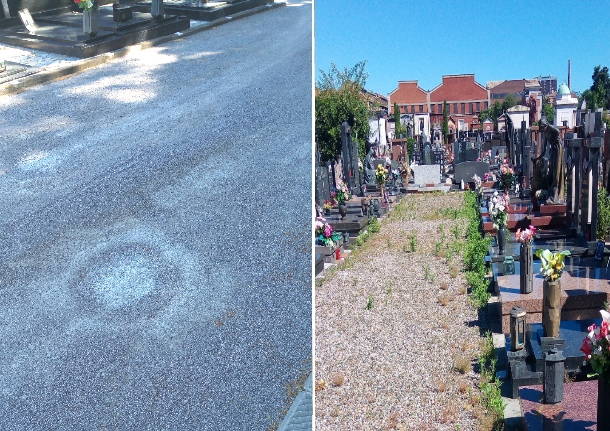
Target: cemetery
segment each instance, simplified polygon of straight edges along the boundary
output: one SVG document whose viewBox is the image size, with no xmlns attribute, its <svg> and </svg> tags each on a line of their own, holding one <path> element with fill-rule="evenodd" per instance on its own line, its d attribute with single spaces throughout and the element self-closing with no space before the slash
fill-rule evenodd
<svg viewBox="0 0 610 431">
<path fill-rule="evenodd" d="M 492 421 L 480 429 L 563 430 L 610 430 L 610 353 L 609 342 L 610 248 L 606 245 L 610 232 L 610 201 L 607 190 L 610 173 L 610 137 L 601 111 L 573 105 L 573 125 L 569 117 L 560 125 L 551 125 L 543 115 L 540 121 L 514 124 L 510 115 L 504 115 L 505 129 L 498 139 L 478 133 L 460 133 L 450 145 L 430 141 L 424 132 L 416 136 L 410 153 L 403 138 L 380 143 L 377 138 L 367 141 L 365 156 L 359 158 L 348 121 L 341 124 L 341 151 L 334 159 L 323 161 L 317 150 L 315 174 L 316 221 L 315 228 L 316 317 L 318 426 L 358 422 L 337 406 L 347 402 L 344 386 L 350 383 L 350 403 L 367 412 L 367 423 L 398 430 L 409 409 L 435 395 L 435 404 L 452 399 L 466 403 L 466 411 L 476 412 L 479 405 L 465 394 L 472 394 L 464 380 L 473 379 L 470 364 L 460 365 L 455 358 L 478 356 L 478 386 L 487 413 L 466 413 L 449 406 L 423 419 L 470 428 L 469 417 Z M 428 333 L 428 349 L 437 349 L 448 358 L 433 357 L 434 364 L 415 372 L 416 380 L 403 374 L 418 367 L 413 345 L 424 348 L 402 324 Z M 451 328 L 457 350 L 438 343 L 439 330 Z M 402 401 L 391 412 L 379 408 L 373 398 Z M 368 354 L 375 357 L 378 375 L 365 375 Z M 405 395 L 413 385 L 427 389 L 427 395 Z M 386 388 L 384 394 L 372 395 L 366 385 Z M 443 383 L 433 378 L 450 370 L 452 378 Z M 465 328 L 454 319 L 473 323 Z M 476 344 L 483 333 L 483 348 Z M 411 307 L 415 295 L 420 303 Z"/>
</svg>

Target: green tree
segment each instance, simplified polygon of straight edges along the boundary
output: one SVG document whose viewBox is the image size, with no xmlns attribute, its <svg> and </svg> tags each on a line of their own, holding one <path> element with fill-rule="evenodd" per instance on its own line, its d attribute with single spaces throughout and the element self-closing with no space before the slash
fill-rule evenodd
<svg viewBox="0 0 610 431">
<path fill-rule="evenodd" d="M 394 134 L 396 138 L 398 138 L 404 135 L 406 135 L 406 127 L 404 127 L 401 121 L 400 114 L 400 109 L 397 103 L 395 101 L 393 111 L 393 116 L 395 124 L 395 132 Z"/>
<path fill-rule="evenodd" d="M 441 129 L 443 137 L 444 144 L 446 145 L 448 141 L 449 129 L 449 116 L 447 102 L 443 100 L 443 116 L 442 129 Z"/>
<path fill-rule="evenodd" d="M 502 112 L 506 111 L 512 107 L 517 105 L 518 102 L 516 98 L 511 94 L 510 94 L 506 96 L 501 105 L 501 111 L 499 115 L 498 113 L 498 117 Z"/>
<path fill-rule="evenodd" d="M 315 136 L 322 159 L 326 161 L 333 159 L 341 153 L 341 125 L 345 120 L 352 126 L 352 139 L 358 143 L 360 158 L 364 157 L 366 153 L 366 142 L 370 132 L 369 121 L 370 114 L 366 102 L 361 95 L 361 91 L 366 82 L 365 62 L 359 62 L 353 67 L 340 70 L 333 64 L 328 72 L 320 71 L 320 78 L 317 83 L 315 102 Z"/>
<path fill-rule="evenodd" d="M 542 109 L 542 113 L 546 118 L 548 123 L 553 124 L 555 116 L 555 110 L 552 104 L 548 103 L 543 103 Z"/>
<path fill-rule="evenodd" d="M 588 109 L 595 109 L 599 108 L 610 109 L 610 79 L 608 67 L 603 67 L 598 65 L 594 67 L 592 78 L 593 82 L 590 88 L 584 91 L 580 97 L 580 101 L 585 100 Z"/>
</svg>

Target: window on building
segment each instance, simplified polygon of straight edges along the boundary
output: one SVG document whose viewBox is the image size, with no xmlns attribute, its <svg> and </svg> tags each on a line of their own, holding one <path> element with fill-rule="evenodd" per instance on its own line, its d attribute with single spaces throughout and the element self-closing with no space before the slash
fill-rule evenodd
<svg viewBox="0 0 610 431">
<path fill-rule="evenodd" d="M 486 102 L 488 101 L 484 102 L 484 110 L 487 110 L 488 108 L 488 102 Z"/>
<path fill-rule="evenodd" d="M 412 105 L 411 108 L 411 113 L 415 113 L 415 105 Z"/>
<path fill-rule="evenodd" d="M 453 112 L 457 114 L 458 112 L 458 103 L 454 103 L 453 106 L 454 104 L 454 110 Z"/>
<path fill-rule="evenodd" d="M 419 112 L 421 113 L 425 112 L 423 110 L 423 105 L 419 105 Z"/>
<path fill-rule="evenodd" d="M 476 102 L 476 112 L 480 112 L 481 111 L 480 106 L 480 102 Z"/>
<path fill-rule="evenodd" d="M 473 108 L 473 103 L 469 103 L 469 109 L 468 113 L 471 114 L 473 114 L 474 113 Z"/>
<path fill-rule="evenodd" d="M 461 114 L 465 114 L 465 103 L 461 103 L 460 112 Z"/>
</svg>

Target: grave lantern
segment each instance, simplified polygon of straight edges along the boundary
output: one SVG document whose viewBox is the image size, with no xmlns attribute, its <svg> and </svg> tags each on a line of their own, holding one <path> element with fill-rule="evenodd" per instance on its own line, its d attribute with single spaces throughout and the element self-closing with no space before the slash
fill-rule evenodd
<svg viewBox="0 0 610 431">
<path fill-rule="evenodd" d="M 514 257 L 512 256 L 506 256 L 504 259 L 503 266 L 504 272 L 503 270 L 504 275 L 510 275 L 515 274 L 515 266 Z"/>
<path fill-rule="evenodd" d="M 525 343 L 526 311 L 519 307 L 513 307 L 510 313 L 510 325 L 511 347 L 511 351 L 518 351 L 524 349 Z"/>
<path fill-rule="evenodd" d="M 556 349 L 552 349 L 545 354 L 543 390 L 544 394 L 544 403 L 549 404 L 553 404 L 561 402 L 563 398 L 563 387 L 565 367 L 565 358 L 561 351 Z"/>
</svg>

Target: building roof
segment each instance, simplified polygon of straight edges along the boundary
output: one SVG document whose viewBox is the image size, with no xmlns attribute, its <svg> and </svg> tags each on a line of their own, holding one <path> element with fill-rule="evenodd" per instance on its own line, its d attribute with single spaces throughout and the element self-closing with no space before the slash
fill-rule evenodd
<svg viewBox="0 0 610 431">
<path fill-rule="evenodd" d="M 497 85 L 490 90 L 491 94 L 518 94 L 524 91 L 525 87 L 526 79 L 519 79 L 517 80 L 506 80 Z"/>
<path fill-rule="evenodd" d="M 398 86 L 389 96 L 391 103 L 408 104 L 423 103 L 427 103 L 427 95 L 426 91 L 420 88 L 417 81 L 399 81 Z"/>
<path fill-rule="evenodd" d="M 511 112 L 509 113 L 516 112 L 529 111 L 530 108 L 526 106 L 522 105 L 515 105 L 507 110 L 507 112 Z"/>
<path fill-rule="evenodd" d="M 476 82 L 474 74 L 467 74 L 463 75 L 446 75 L 442 77 L 442 83 L 434 89 L 430 91 L 430 98 L 431 102 L 436 103 L 446 101 L 481 100 L 487 100 L 487 90 L 482 86 Z"/>
</svg>

